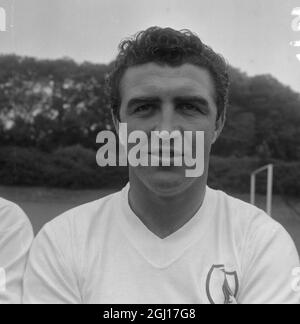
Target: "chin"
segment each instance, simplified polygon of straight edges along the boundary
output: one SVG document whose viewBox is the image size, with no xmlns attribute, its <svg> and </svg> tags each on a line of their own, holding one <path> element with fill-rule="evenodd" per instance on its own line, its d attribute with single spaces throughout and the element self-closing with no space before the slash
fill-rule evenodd
<svg viewBox="0 0 300 324">
<path fill-rule="evenodd" d="M 170 170 L 164 170 L 161 168 L 150 174 L 147 178 L 148 185 L 149 189 L 159 196 L 164 196 L 164 197 L 177 195 L 184 191 L 194 181 L 190 178 L 186 178 L 184 173 Z"/>
</svg>

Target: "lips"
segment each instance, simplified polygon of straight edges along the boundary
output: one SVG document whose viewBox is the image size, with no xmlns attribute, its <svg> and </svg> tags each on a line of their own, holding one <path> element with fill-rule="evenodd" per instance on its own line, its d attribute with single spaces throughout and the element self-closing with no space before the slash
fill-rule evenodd
<svg viewBox="0 0 300 324">
<path fill-rule="evenodd" d="M 160 165 L 165 166 L 182 166 L 183 162 L 183 155 L 181 151 L 177 151 L 172 149 L 169 152 L 166 148 L 164 152 L 165 153 L 165 157 L 163 154 L 163 150 L 162 149 L 158 149 L 156 150 L 148 151 L 148 154 L 151 158 L 151 165 L 156 166 Z"/>
<path fill-rule="evenodd" d="M 159 156 L 163 156 L 163 154 L 164 152 L 166 156 L 173 158 L 171 157 L 182 157 L 183 155 L 181 151 L 177 151 L 172 149 L 170 150 L 165 149 L 165 150 L 163 153 L 163 150 L 161 149 L 157 150 L 148 151 L 149 156 L 150 155 Z"/>
</svg>

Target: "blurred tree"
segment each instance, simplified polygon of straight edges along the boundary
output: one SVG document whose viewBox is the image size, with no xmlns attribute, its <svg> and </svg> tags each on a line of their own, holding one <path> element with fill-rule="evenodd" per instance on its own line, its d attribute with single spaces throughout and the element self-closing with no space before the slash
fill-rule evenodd
<svg viewBox="0 0 300 324">
<path fill-rule="evenodd" d="M 35 146 L 40 149 L 48 151 L 61 147 L 79 144 L 88 148 L 97 149 L 95 139 L 98 132 L 104 129 L 113 129 L 107 97 L 104 91 L 104 76 L 112 67 L 112 63 L 107 65 L 86 62 L 78 64 L 69 58 L 65 58 L 57 60 L 38 60 L 34 58 L 11 55 L 0 55 L 0 145 L 17 144 L 24 147 L 29 146 Z M 300 159 L 299 149 L 300 145 L 299 127 L 300 119 L 300 95 L 283 85 L 270 75 L 261 75 L 253 77 L 249 77 L 238 69 L 231 67 L 230 72 L 231 81 L 227 121 L 222 135 L 213 148 L 213 153 L 222 156 L 257 156 L 263 158 L 273 158 L 290 161 Z"/>
</svg>

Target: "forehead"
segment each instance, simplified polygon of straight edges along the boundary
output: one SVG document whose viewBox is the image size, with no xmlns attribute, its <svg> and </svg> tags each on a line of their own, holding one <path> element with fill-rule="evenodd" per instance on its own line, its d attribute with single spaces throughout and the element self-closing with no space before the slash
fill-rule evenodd
<svg viewBox="0 0 300 324">
<path fill-rule="evenodd" d="M 120 91 L 122 102 L 126 101 L 135 96 L 144 96 L 148 95 L 155 96 L 167 96 L 174 97 L 180 95 L 201 95 L 209 99 L 213 99 L 215 96 L 215 89 L 212 77 L 207 69 L 190 64 L 184 64 L 178 67 L 162 66 L 155 63 L 148 63 L 142 65 L 134 66 L 127 69 L 122 78 L 120 84 Z"/>
</svg>

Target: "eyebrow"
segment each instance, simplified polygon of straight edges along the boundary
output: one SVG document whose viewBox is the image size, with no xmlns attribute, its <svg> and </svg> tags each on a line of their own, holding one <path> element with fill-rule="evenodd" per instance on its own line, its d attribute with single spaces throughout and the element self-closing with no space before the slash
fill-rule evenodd
<svg viewBox="0 0 300 324">
<path fill-rule="evenodd" d="M 209 105 L 208 101 L 204 98 L 201 96 L 177 96 L 179 97 L 175 97 L 173 101 L 176 103 L 189 102 L 199 103 L 200 104 L 208 107 Z M 129 100 L 127 107 L 131 107 L 138 104 L 147 103 L 151 102 L 152 103 L 161 103 L 161 99 L 158 97 L 137 97 Z"/>
<path fill-rule="evenodd" d="M 129 107 L 131 107 L 135 105 L 147 102 L 156 103 L 160 103 L 161 101 L 161 99 L 157 97 L 138 97 L 130 99 L 127 105 Z"/>
<path fill-rule="evenodd" d="M 189 102 L 198 103 L 207 107 L 209 106 L 209 104 L 207 100 L 201 96 L 179 96 L 174 99 L 175 103 Z"/>
</svg>

